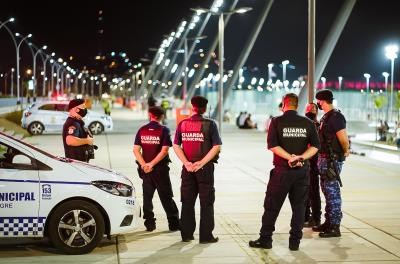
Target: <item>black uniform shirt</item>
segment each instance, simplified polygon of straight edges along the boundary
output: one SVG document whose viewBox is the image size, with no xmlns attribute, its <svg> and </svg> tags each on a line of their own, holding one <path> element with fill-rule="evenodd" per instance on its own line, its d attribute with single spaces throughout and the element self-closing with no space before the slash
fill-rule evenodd
<svg viewBox="0 0 400 264">
<path fill-rule="evenodd" d="M 331 135 L 332 139 L 333 152 L 342 154 L 342 149 L 338 140 L 336 136 L 336 133 L 341 130 L 346 128 L 346 121 L 344 115 L 338 110 L 333 109 L 328 112 L 322 117 L 320 127 L 320 132 L 321 150 L 322 153 L 328 153 L 328 150 L 326 146 L 327 143 L 325 139 L 327 135 Z M 343 159 L 345 157 L 340 157 Z"/>
<path fill-rule="evenodd" d="M 284 113 L 283 115 L 273 118 L 270 125 L 267 138 L 268 148 L 269 149 L 279 146 L 281 147 L 290 154 L 300 155 L 304 153 L 309 146 L 320 148 L 319 138 L 314 124 L 312 121 L 305 117 L 298 115 L 296 111 L 290 110 Z M 288 167 L 288 161 L 275 154 L 274 155 L 273 164 L 276 166 L 283 166 Z"/>
<path fill-rule="evenodd" d="M 84 128 L 84 122 L 81 120 L 76 119 L 72 117 L 68 117 L 65 123 L 64 123 L 62 135 L 65 153 L 65 157 L 78 160 L 85 161 L 86 161 L 86 154 L 85 156 L 86 145 L 80 146 L 70 146 L 66 144 L 66 137 L 70 135 L 79 138 L 87 138 L 87 134 Z"/>
<path fill-rule="evenodd" d="M 145 125 L 140 128 L 136 135 L 134 144 L 142 147 L 142 152 L 144 160 L 148 162 L 152 161 L 158 154 L 161 150 L 163 146 L 168 146 L 168 147 L 172 146 L 170 134 L 170 130 L 166 127 L 154 121 L 152 121 Z M 162 162 L 166 162 L 169 161 L 169 156 L 167 155 Z"/>
</svg>

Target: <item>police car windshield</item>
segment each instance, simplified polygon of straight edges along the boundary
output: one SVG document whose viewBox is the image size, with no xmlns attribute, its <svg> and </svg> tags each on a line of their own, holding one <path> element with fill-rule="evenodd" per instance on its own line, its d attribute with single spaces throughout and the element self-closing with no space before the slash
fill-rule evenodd
<svg viewBox="0 0 400 264">
<path fill-rule="evenodd" d="M 55 156 L 36 147 L 30 144 L 15 138 L 1 132 L 0 133 L 0 134 L 6 137 L 18 142 L 44 155 L 53 159 L 55 159 L 66 162 L 70 162 L 70 160 L 68 159 Z"/>
</svg>

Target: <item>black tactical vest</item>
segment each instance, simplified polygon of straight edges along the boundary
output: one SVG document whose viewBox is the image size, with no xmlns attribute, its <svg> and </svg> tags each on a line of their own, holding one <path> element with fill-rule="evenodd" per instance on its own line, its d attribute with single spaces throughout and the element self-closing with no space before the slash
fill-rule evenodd
<svg viewBox="0 0 400 264">
<path fill-rule="evenodd" d="M 203 119 L 196 119 L 190 118 L 182 121 L 181 125 L 181 129 L 182 145 L 184 153 L 187 159 L 191 162 L 195 162 L 201 160 L 209 152 L 212 147 L 211 141 L 210 128 L 212 120 L 201 118 Z M 212 161 L 212 162 L 216 162 L 218 158 L 218 154 Z"/>
</svg>

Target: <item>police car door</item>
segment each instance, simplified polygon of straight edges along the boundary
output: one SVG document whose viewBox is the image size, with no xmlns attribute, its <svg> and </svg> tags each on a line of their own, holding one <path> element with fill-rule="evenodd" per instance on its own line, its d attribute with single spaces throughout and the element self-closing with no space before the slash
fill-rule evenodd
<svg viewBox="0 0 400 264">
<path fill-rule="evenodd" d="M 35 159 L 31 152 L 11 141 L 1 139 L 0 142 L 0 229 L 0 237 L 24 237 L 41 236 L 42 234 L 44 219 L 38 219 L 39 203 L 39 177 Z"/>
</svg>

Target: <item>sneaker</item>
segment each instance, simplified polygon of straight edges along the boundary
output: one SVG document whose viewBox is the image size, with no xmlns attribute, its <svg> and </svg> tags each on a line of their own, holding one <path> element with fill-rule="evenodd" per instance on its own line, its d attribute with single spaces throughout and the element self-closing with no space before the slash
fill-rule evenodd
<svg viewBox="0 0 400 264">
<path fill-rule="evenodd" d="M 260 239 L 256 239 L 258 240 L 250 241 L 249 242 L 249 246 L 254 248 L 258 248 L 271 249 L 272 247 L 272 241 L 263 241 Z"/>
</svg>

